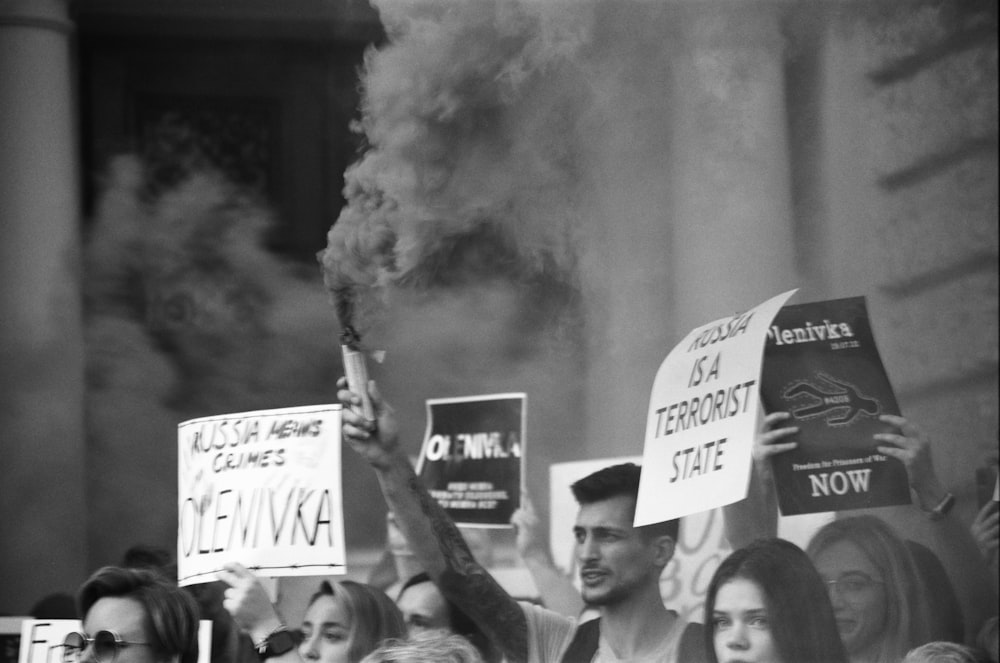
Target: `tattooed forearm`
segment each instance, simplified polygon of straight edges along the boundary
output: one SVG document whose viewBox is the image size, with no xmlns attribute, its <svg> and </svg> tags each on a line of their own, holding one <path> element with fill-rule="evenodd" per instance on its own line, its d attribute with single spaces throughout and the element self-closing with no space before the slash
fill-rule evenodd
<svg viewBox="0 0 1000 663">
<path fill-rule="evenodd" d="M 427 518 L 437 539 L 448 568 L 460 572 L 469 570 L 471 565 L 475 565 L 476 561 L 460 531 L 438 502 L 424 488 L 417 477 L 413 476 L 410 481 L 408 488 L 419 503 L 422 512 Z"/>
<path fill-rule="evenodd" d="M 437 580 L 441 591 L 475 621 L 491 641 L 502 653 L 509 663 L 524 663 L 527 659 L 528 646 L 527 639 L 527 625 L 524 613 L 514 600 L 504 591 L 486 570 L 477 565 L 476 570 L 466 574 L 459 574 L 449 569 Z"/>
<path fill-rule="evenodd" d="M 408 487 L 430 524 L 444 560 L 444 569 L 437 581 L 441 591 L 475 621 L 495 645 L 500 648 L 510 663 L 520 663 L 527 660 L 527 626 L 524 614 L 518 605 L 483 567 L 476 561 L 459 529 L 439 504 L 420 483 L 415 474 L 409 482 Z"/>
</svg>

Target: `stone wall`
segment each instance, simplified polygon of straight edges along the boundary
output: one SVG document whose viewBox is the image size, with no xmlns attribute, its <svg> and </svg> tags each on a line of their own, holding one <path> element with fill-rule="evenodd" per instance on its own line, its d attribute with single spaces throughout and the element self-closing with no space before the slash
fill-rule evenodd
<svg viewBox="0 0 1000 663">
<path fill-rule="evenodd" d="M 935 443 L 935 462 L 944 481 L 959 498 L 960 512 L 969 519 L 975 507 L 974 470 L 997 445 L 997 71 L 996 8 L 983 3 L 984 12 L 963 10 L 971 3 L 892 3 L 833 14 L 825 27 L 822 55 L 820 158 L 814 173 L 822 202 L 817 211 L 824 233 L 819 236 L 823 286 L 830 296 L 867 295 L 878 342 L 904 414 L 929 432 Z"/>
</svg>

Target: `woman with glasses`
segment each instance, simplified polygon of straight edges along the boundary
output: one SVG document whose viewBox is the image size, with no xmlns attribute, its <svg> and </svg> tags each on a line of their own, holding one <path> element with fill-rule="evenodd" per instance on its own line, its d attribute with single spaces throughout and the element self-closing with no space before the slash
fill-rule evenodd
<svg viewBox="0 0 1000 663">
<path fill-rule="evenodd" d="M 385 593 L 369 585 L 351 581 L 332 583 L 324 581 L 310 599 L 302 626 L 303 639 L 297 646 L 261 584 L 252 572 L 239 564 L 228 564 L 218 577 L 228 585 L 224 606 L 243 630 L 251 636 L 262 658 L 278 661 L 320 661 L 324 663 L 356 663 L 387 640 L 406 638 L 406 630 L 402 615 L 397 607 Z"/>
<path fill-rule="evenodd" d="M 835 520 L 822 527 L 808 543 L 807 552 L 830 590 L 829 595 L 842 639 L 854 663 L 899 663 L 909 650 L 931 639 L 927 596 L 912 555 L 904 542 L 881 519 L 864 515 Z"/>
<path fill-rule="evenodd" d="M 931 600 L 942 604 L 947 598 L 943 590 L 933 597 L 928 595 L 922 570 L 907 543 L 882 520 L 869 514 L 836 519 L 818 530 L 806 547 L 806 551 L 826 584 L 841 638 L 852 663 L 900 663 L 908 651 L 939 636 L 943 625 L 931 623 Z M 796 427 L 781 427 L 789 418 L 788 412 L 768 414 L 764 420 L 764 430 L 756 437 L 754 450 L 755 466 L 747 499 L 724 509 L 727 538 L 735 548 L 755 535 L 775 536 L 777 510 L 768 458 L 796 447 Z M 928 440 L 916 428 L 900 417 L 882 416 L 884 422 L 895 427 L 898 433 L 875 435 L 879 451 L 889 455 L 894 449 L 901 456 L 905 455 L 911 486 L 923 504 L 934 500 L 920 497 L 938 485 L 931 461 Z"/>
<path fill-rule="evenodd" d="M 78 593 L 79 612 L 83 617 L 83 632 L 68 634 L 63 647 L 64 660 L 70 663 L 196 663 L 198 658 L 198 607 L 191 596 L 156 572 L 144 569 L 104 567 L 93 574 L 81 587 Z"/>
<path fill-rule="evenodd" d="M 713 576 L 707 591 L 704 616 L 706 649 L 710 663 L 847 663 L 847 656 L 839 635 L 833 612 L 826 598 L 826 588 L 807 555 L 797 546 L 785 540 L 773 538 L 758 540 L 734 552 L 722 562 Z"/>
</svg>

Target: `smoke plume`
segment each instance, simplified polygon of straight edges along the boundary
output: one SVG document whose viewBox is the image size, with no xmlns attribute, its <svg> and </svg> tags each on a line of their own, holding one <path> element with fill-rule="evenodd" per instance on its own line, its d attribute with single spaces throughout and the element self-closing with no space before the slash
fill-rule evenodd
<svg viewBox="0 0 1000 663">
<path fill-rule="evenodd" d="M 370 52 L 365 62 L 363 116 L 358 125 L 370 147 L 346 173 L 346 207 L 332 228 L 323 261 L 327 284 L 334 292 L 353 291 L 361 295 L 393 285 L 424 287 L 446 286 L 492 276 L 515 280 L 565 272 L 573 257 L 567 237 L 575 211 L 566 194 L 578 185 L 576 142 L 562 139 L 573 123 L 572 110 L 585 90 L 576 84 L 572 58 L 580 40 L 568 26 L 551 26 L 543 15 L 517 3 L 387 3 L 379 7 L 392 43 L 385 49 Z"/>
<path fill-rule="evenodd" d="M 328 402 L 339 367 L 331 347 L 332 329 L 325 294 L 314 272 L 310 281 L 264 247 L 265 235 L 274 222 L 270 213 L 216 173 L 202 171 L 191 174 L 176 185 L 151 195 L 143 162 L 131 155 L 113 160 L 85 246 L 85 310 L 86 316 L 88 472 L 93 512 L 101 521 L 123 523 L 114 536 L 99 528 L 90 547 L 95 558 L 107 564 L 119 559 L 124 549 L 137 542 L 172 547 L 176 534 L 176 424 L 195 416 Z"/>
<path fill-rule="evenodd" d="M 321 258 L 325 282 L 340 306 L 341 325 L 357 325 L 368 347 L 388 350 L 384 386 L 405 430 L 423 430 L 423 398 L 509 391 L 527 391 L 530 446 L 529 484 L 546 485 L 546 461 L 577 459 L 587 406 L 582 388 L 592 345 L 610 357 L 630 349 L 608 330 L 607 296 L 636 298 L 635 286 L 647 282 L 646 264 L 620 252 L 631 243 L 645 251 L 667 252 L 663 239 L 669 199 L 666 154 L 669 150 L 668 57 L 673 37 L 672 3 L 637 1 L 437 0 L 417 1 L 376 0 L 388 41 L 367 53 L 361 78 L 362 112 L 355 128 L 365 139 L 365 149 L 344 177 L 346 205 L 331 229 Z M 607 391 L 636 387 L 607 382 Z M 605 241 L 614 233 L 628 241 Z M 636 450 L 609 448 L 609 454 Z"/>
<path fill-rule="evenodd" d="M 367 149 L 346 174 L 346 206 L 331 229 L 322 261 L 327 285 L 338 299 L 370 302 L 392 287 L 430 288 L 500 278 L 512 283 L 536 278 L 577 288 L 579 260 L 589 260 L 606 226 L 627 222 L 628 215 L 660 200 L 664 179 L 651 162 L 664 142 L 665 74 L 657 62 L 669 41 L 669 22 L 658 2 L 540 2 L 533 0 L 483 0 L 470 2 L 377 2 L 388 36 L 388 44 L 367 54 L 362 78 L 362 116 L 356 127 L 367 140 Z"/>
</svg>

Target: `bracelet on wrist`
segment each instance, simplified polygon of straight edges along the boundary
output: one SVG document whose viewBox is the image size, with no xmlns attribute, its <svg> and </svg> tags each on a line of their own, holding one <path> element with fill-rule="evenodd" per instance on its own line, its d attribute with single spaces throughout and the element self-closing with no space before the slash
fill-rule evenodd
<svg viewBox="0 0 1000 663">
<path fill-rule="evenodd" d="M 935 506 L 929 510 L 924 511 L 928 518 L 933 521 L 941 520 L 949 513 L 954 506 L 956 501 L 955 497 L 951 492 L 947 492 L 942 500 Z"/>
</svg>

